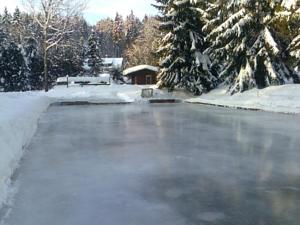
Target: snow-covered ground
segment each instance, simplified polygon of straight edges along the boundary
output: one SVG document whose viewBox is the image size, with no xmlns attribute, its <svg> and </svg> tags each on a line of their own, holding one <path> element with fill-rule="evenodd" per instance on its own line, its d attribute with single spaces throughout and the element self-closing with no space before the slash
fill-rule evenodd
<svg viewBox="0 0 300 225">
<path fill-rule="evenodd" d="M 0 93 L 0 207 L 7 200 L 7 196 L 9 193 L 10 178 L 13 172 L 18 165 L 18 163 L 23 154 L 24 146 L 27 145 L 35 132 L 37 126 L 37 122 L 42 112 L 47 109 L 50 100 L 40 92 L 28 92 L 26 93 Z"/>
<path fill-rule="evenodd" d="M 133 102 L 141 99 L 141 90 L 150 86 L 125 85 L 119 85 L 113 84 L 111 85 L 89 86 L 82 87 L 77 85 L 66 88 L 66 86 L 57 86 L 53 89 L 49 91 L 46 95 L 52 99 L 52 101 L 88 101 L 94 103 L 102 103 Z"/>
<path fill-rule="evenodd" d="M 186 102 L 193 103 L 197 103 L 217 105 L 221 106 L 237 108 L 254 109 L 268 111 L 272 112 L 291 113 L 300 113 L 300 85 L 294 84 L 287 84 L 289 85 L 277 86 L 269 87 L 261 90 L 255 89 L 241 93 L 236 94 L 232 96 L 227 93 L 227 87 L 223 86 L 199 97 L 193 98 L 186 100 Z"/>
<path fill-rule="evenodd" d="M 9 192 L 10 178 L 18 164 L 19 161 L 23 154 L 24 148 L 29 142 L 35 132 L 38 120 L 42 112 L 46 110 L 50 103 L 60 101 L 86 101 L 100 103 L 146 102 L 147 100 L 141 98 L 141 90 L 144 88 L 154 88 L 154 98 L 175 98 L 184 100 L 190 103 L 197 103 L 212 104 L 238 108 L 246 108 L 259 109 L 269 111 L 291 113 L 300 113 L 300 85 L 287 85 L 275 87 L 271 87 L 261 90 L 256 89 L 232 96 L 226 94 L 226 87 L 221 87 L 207 94 L 197 97 L 191 95 L 181 91 L 177 91 L 170 93 L 164 90 L 158 90 L 155 86 L 119 85 L 105 85 L 101 86 L 87 86 L 83 87 L 77 86 L 72 86 L 68 88 L 65 86 L 58 86 L 46 93 L 42 92 L 10 93 L 0 93 L 0 206 L 7 201 L 7 196 Z"/>
<path fill-rule="evenodd" d="M 154 93 L 153 98 L 166 98 L 187 99 L 192 97 L 193 95 L 187 93 L 182 91 L 175 91 L 170 93 L 164 90 L 157 89 L 157 85 L 121 85 L 111 84 L 113 85 L 86 86 L 82 87 L 77 85 L 66 88 L 66 86 L 57 86 L 53 89 L 49 91 L 46 95 L 51 98 L 51 100 L 55 102 L 60 101 L 87 101 L 93 103 L 119 103 L 126 102 L 130 103 L 135 102 L 144 102 L 148 100 L 141 97 L 142 89 L 147 88 L 154 88 Z"/>
</svg>

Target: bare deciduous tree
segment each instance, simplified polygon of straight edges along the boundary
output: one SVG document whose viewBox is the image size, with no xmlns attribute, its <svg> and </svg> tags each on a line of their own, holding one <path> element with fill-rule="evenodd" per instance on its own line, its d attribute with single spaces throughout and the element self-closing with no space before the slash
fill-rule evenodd
<svg viewBox="0 0 300 225">
<path fill-rule="evenodd" d="M 44 68 L 44 86 L 46 93 L 49 89 L 48 78 L 48 53 L 51 48 L 57 47 L 66 36 L 74 31 L 74 26 L 71 26 L 72 20 L 76 16 L 80 15 L 85 8 L 86 4 L 86 0 L 24 0 L 24 5 L 33 15 L 37 24 L 39 25 L 42 31 L 43 54 Z"/>
</svg>

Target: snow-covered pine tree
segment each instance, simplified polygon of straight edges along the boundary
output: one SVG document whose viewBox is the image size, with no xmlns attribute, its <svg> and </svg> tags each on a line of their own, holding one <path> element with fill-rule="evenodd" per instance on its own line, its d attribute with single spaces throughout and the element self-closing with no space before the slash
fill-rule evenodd
<svg viewBox="0 0 300 225">
<path fill-rule="evenodd" d="M 229 92 L 233 94 L 237 92 L 242 92 L 254 87 L 262 88 L 272 85 L 279 85 L 294 79 L 289 68 L 284 62 L 282 41 L 278 32 L 274 27 L 274 21 L 276 21 L 278 14 L 278 10 L 282 10 L 280 6 L 281 1 L 275 0 L 240 0 L 236 1 L 229 1 L 227 7 L 234 7 L 234 13 L 231 15 L 222 23 L 211 32 L 208 38 L 213 44 L 209 49 L 210 54 L 214 60 L 219 60 L 219 64 L 223 64 L 224 67 L 221 73 L 221 79 L 225 80 L 230 86 Z"/>
<path fill-rule="evenodd" d="M 289 54 L 292 58 L 292 64 L 294 67 L 295 71 L 299 76 L 300 74 L 300 1 L 298 0 L 293 1 L 295 2 L 286 2 L 287 5 L 285 5 L 289 10 L 290 14 L 288 14 L 289 28 L 292 34 L 292 40 L 288 48 L 289 52 Z"/>
<path fill-rule="evenodd" d="M 94 75 L 95 75 L 100 71 L 102 62 L 101 59 L 98 44 L 96 33 L 93 29 L 88 40 L 89 49 L 88 52 L 87 56 L 88 58 L 88 63 L 91 69 L 91 73 Z"/>
<path fill-rule="evenodd" d="M 25 61 L 27 65 L 28 71 L 28 80 L 30 88 L 30 90 L 42 90 L 43 88 L 43 62 L 41 54 L 38 50 L 38 44 L 35 38 L 31 37 L 29 37 L 25 42 L 24 49 Z"/>
<path fill-rule="evenodd" d="M 203 10 L 198 9 L 199 5 L 198 1 L 190 0 L 173 0 L 165 1 L 159 0 L 157 6 L 163 15 L 159 17 L 160 23 L 160 30 L 167 34 L 162 40 L 158 52 L 161 58 L 160 63 L 161 71 L 158 77 L 159 81 L 158 83 L 160 87 L 167 87 L 170 91 L 177 87 L 185 88 L 197 95 L 207 92 L 216 86 L 217 79 L 211 68 L 209 56 L 203 53 L 207 46 L 204 40 L 204 35 L 202 31 L 202 28 L 204 24 L 201 20 Z"/>
<path fill-rule="evenodd" d="M 168 8 L 168 4 L 169 0 L 155 0 L 156 2 L 157 3 L 151 5 L 156 8 L 160 13 L 160 15 L 157 15 L 157 18 L 161 20 L 163 20 L 164 16 L 167 12 L 169 7 Z"/>
<path fill-rule="evenodd" d="M 22 38 L 22 32 L 24 28 L 22 26 L 22 22 L 21 13 L 18 7 L 17 7 L 14 12 L 13 14 L 12 21 L 12 26 L 11 31 L 12 29 L 12 35 L 16 43 L 21 44 Z"/>
<path fill-rule="evenodd" d="M 289 10 L 293 9 L 291 10 L 296 10 L 298 9 L 300 5 L 300 1 L 298 0 L 282 0 L 281 2 L 281 6 L 285 7 L 285 8 Z"/>
<path fill-rule="evenodd" d="M 2 22 L 0 25 L 0 57 L 0 92 L 3 91 L 4 91 L 5 79 L 6 76 L 4 72 L 5 65 L 4 60 L 4 56 L 3 56 L 5 49 L 5 45 L 7 41 L 6 40 L 6 35 L 3 30 L 2 26 Z"/>
<path fill-rule="evenodd" d="M 289 47 L 291 57 L 292 56 L 297 61 L 296 64 L 299 68 L 300 64 L 300 32 L 292 41 Z"/>
<path fill-rule="evenodd" d="M 1 51 L 0 70 L 0 78 L 1 82 L 0 86 L 4 89 L 2 90 L 6 92 L 19 91 L 25 91 L 29 89 L 28 79 L 27 74 L 27 70 L 25 62 L 20 48 L 13 42 L 8 42 L 10 43 L 2 43 Z"/>
<path fill-rule="evenodd" d="M 12 17 L 10 13 L 9 13 L 7 8 L 5 6 L 4 11 L 1 22 L 1 26 L 3 30 L 4 33 L 8 35 L 10 35 L 11 25 L 12 21 Z"/>
</svg>

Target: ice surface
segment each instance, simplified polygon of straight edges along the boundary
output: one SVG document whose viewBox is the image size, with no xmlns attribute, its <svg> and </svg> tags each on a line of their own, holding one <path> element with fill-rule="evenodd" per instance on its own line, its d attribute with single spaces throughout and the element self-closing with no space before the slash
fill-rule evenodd
<svg viewBox="0 0 300 225">
<path fill-rule="evenodd" d="M 9 217 L 4 224 L 11 225 L 128 225 L 190 225 L 213 224 L 231 225 L 236 224 L 250 225 L 257 224 L 281 224 L 298 225 L 300 220 L 300 186 L 299 117 L 294 115 L 274 114 L 259 112 L 238 111 L 212 107 L 185 104 L 159 105 L 143 105 L 107 106 L 87 106 L 51 107 L 40 121 L 39 129 L 23 159 L 16 179 L 20 187 Z"/>
</svg>

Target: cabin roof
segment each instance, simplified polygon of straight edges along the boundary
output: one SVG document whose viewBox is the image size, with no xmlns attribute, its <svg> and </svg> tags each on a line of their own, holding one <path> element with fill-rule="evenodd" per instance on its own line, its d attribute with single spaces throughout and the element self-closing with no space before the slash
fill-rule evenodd
<svg viewBox="0 0 300 225">
<path fill-rule="evenodd" d="M 126 75 L 124 76 L 140 71 L 145 70 L 149 70 L 154 72 L 158 72 L 159 70 L 158 68 L 153 66 L 147 65 L 141 65 L 133 67 L 127 69 L 123 71 L 123 75 Z"/>
</svg>

